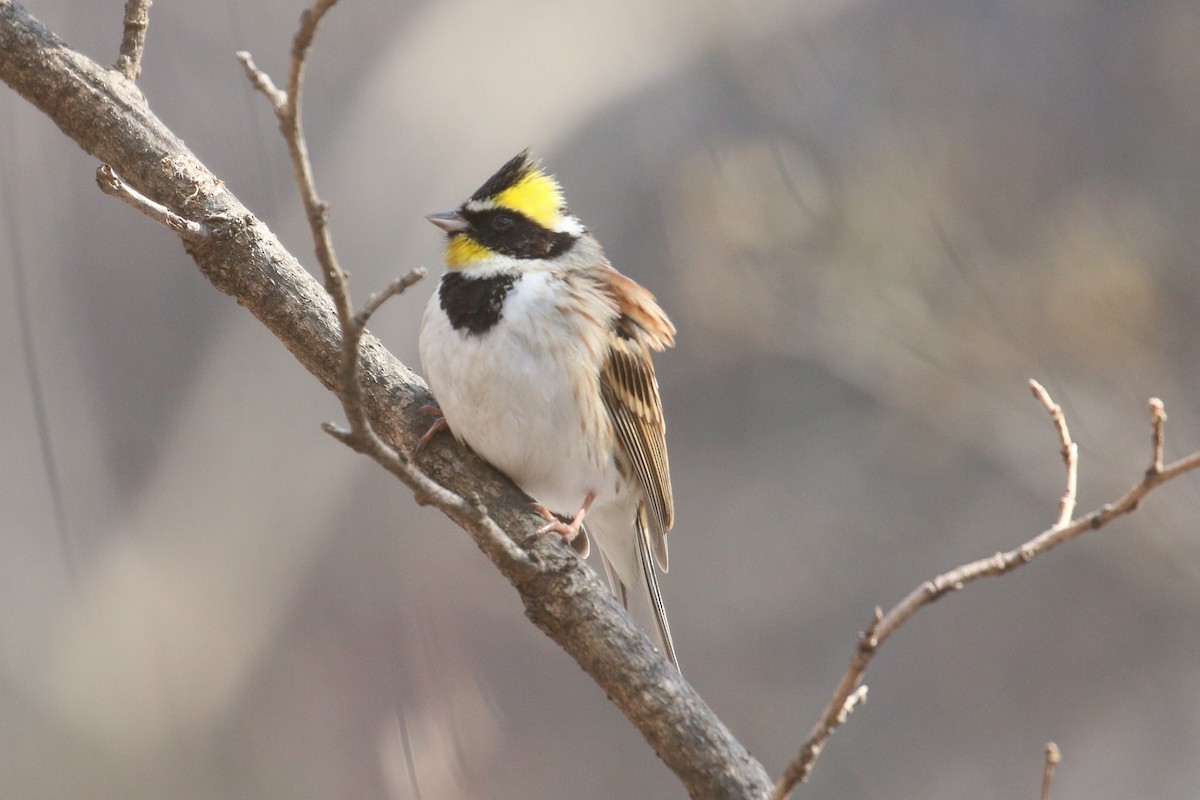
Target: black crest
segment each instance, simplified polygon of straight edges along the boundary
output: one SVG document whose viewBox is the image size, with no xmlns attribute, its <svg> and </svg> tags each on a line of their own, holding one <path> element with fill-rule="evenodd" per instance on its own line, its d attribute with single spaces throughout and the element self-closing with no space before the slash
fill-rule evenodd
<svg viewBox="0 0 1200 800">
<path fill-rule="evenodd" d="M 536 163 L 531 158 L 529 149 L 527 148 L 512 158 L 491 177 L 471 196 L 470 200 L 484 200 L 494 197 L 515 184 L 532 169 L 536 168 Z"/>
</svg>

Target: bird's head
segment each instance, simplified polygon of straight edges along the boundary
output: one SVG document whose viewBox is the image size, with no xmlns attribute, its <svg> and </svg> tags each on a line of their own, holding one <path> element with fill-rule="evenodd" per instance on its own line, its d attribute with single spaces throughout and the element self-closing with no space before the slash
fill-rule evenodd
<svg viewBox="0 0 1200 800">
<path fill-rule="evenodd" d="M 461 270 L 488 266 L 505 259 L 552 260 L 564 255 L 585 231 L 582 225 L 566 208 L 561 188 L 555 178 L 544 171 L 526 150 L 509 160 L 455 211 L 431 214 L 426 218 L 447 233 L 445 259 L 448 269 Z"/>
</svg>

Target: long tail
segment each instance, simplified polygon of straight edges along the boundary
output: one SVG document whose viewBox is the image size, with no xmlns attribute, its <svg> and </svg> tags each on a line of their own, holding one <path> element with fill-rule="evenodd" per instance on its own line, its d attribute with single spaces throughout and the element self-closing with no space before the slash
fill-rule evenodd
<svg viewBox="0 0 1200 800">
<path fill-rule="evenodd" d="M 639 513 L 637 521 L 637 544 L 638 558 L 643 578 L 643 582 L 648 594 L 648 599 L 654 614 L 655 621 L 664 655 L 679 670 L 679 666 L 661 593 L 657 578 L 657 568 L 648 541 L 648 536 L 643 524 L 642 515 Z"/>
<path fill-rule="evenodd" d="M 637 558 L 636 571 L 629 576 L 632 582 L 640 583 L 645 592 L 636 592 L 631 598 L 630 590 L 603 548 L 599 548 L 606 575 L 613 592 L 621 601 L 625 608 L 644 624 L 646 615 L 644 606 L 648 606 L 655 623 L 653 632 L 657 634 L 658 645 L 666 658 L 678 669 L 679 665 L 657 577 L 657 571 L 654 555 L 649 544 L 647 533 L 640 514 L 637 519 L 636 554 Z"/>
</svg>

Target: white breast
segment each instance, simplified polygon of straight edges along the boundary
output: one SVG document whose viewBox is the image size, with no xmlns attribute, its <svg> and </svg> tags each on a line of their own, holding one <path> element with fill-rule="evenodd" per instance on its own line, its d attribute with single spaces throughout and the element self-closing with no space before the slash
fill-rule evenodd
<svg viewBox="0 0 1200 800">
<path fill-rule="evenodd" d="M 613 432 L 598 391 L 598 364 L 605 351 L 608 320 L 566 312 L 562 306 L 561 278 L 547 271 L 523 272 L 506 297 L 500 322 L 481 335 L 453 329 L 435 293 L 425 310 L 420 337 L 420 357 L 429 382 L 453 434 L 512 479 L 529 495 L 559 514 L 574 515 L 589 492 L 596 492 L 598 505 L 614 499 L 619 478 L 613 456 Z"/>
</svg>

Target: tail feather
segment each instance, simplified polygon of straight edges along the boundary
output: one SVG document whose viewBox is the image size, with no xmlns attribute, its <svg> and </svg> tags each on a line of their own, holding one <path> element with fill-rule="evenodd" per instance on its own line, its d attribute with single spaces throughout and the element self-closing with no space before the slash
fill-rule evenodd
<svg viewBox="0 0 1200 800">
<path fill-rule="evenodd" d="M 637 522 L 638 531 L 637 542 L 638 555 L 644 584 L 648 594 L 648 599 L 652 609 L 664 656 L 679 670 L 679 664 L 675 651 L 663 600 L 657 578 L 656 566 L 642 521 L 640 513 Z"/>
<path fill-rule="evenodd" d="M 629 607 L 627 590 L 625 584 L 622 582 L 616 569 L 602 548 L 599 551 L 605 574 L 612 592 L 621 602 L 624 608 L 628 611 Z"/>
<path fill-rule="evenodd" d="M 590 527 L 585 523 L 598 547 L 606 577 L 613 593 L 656 642 L 663 655 L 678 669 L 679 665 L 658 581 L 654 547 L 643 515 L 645 511 L 639 510 L 635 519 L 636 531 L 634 547 L 628 550 L 629 540 L 604 535 L 628 525 L 628 518 L 592 519 Z"/>
</svg>

